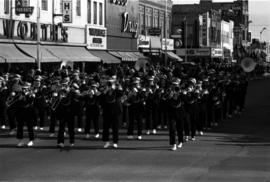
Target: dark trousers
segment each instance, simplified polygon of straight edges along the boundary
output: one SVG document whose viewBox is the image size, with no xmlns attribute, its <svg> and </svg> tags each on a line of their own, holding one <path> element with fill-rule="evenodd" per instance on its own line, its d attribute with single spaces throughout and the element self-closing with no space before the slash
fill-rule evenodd
<svg viewBox="0 0 270 182">
<path fill-rule="evenodd" d="M 129 121 L 129 106 L 123 104 L 123 108 L 122 119 L 122 124 L 127 124 Z"/>
<path fill-rule="evenodd" d="M 70 143 L 74 143 L 75 139 L 74 122 L 74 120 L 70 117 L 73 116 L 67 113 L 66 112 L 64 116 L 60 118 L 59 128 L 58 135 L 58 144 L 60 143 L 64 143 L 64 137 L 65 127 L 67 123 L 69 135 L 69 139 Z"/>
<path fill-rule="evenodd" d="M 229 104 L 227 97 L 226 97 L 222 103 L 222 118 L 225 119 L 227 118 L 228 110 L 228 102 Z"/>
<path fill-rule="evenodd" d="M 6 107 L 4 106 L 0 106 L 0 125 L 6 125 Z"/>
<path fill-rule="evenodd" d="M 161 102 L 159 105 L 157 114 L 158 118 L 158 125 L 165 126 L 168 124 L 169 117 L 169 113 L 168 104 L 165 102 Z"/>
<path fill-rule="evenodd" d="M 220 107 L 216 107 L 218 108 L 214 108 L 214 119 L 215 123 L 220 123 L 222 119 L 222 108 Z"/>
<path fill-rule="evenodd" d="M 191 137 L 195 137 L 196 131 L 196 127 L 198 120 L 198 109 L 197 104 L 193 103 L 195 104 L 192 104 L 188 106 L 188 110 L 187 114 L 188 118 L 187 117 L 188 122 L 190 125 L 190 131 Z M 187 137 L 187 127 L 185 130 L 185 134 Z"/>
<path fill-rule="evenodd" d="M 46 108 L 44 107 L 36 107 L 35 110 L 35 115 L 34 126 L 38 126 L 38 119 L 39 121 L 39 125 L 40 127 L 44 127 L 45 119 L 46 115 L 47 117 Z"/>
<path fill-rule="evenodd" d="M 206 103 L 200 103 L 199 108 L 199 116 L 197 126 L 198 131 L 203 131 L 203 128 L 206 126 L 207 122 L 207 107 Z"/>
<path fill-rule="evenodd" d="M 109 129 L 112 128 L 113 136 L 113 143 L 118 143 L 119 127 L 119 122 L 118 124 L 119 120 L 118 122 L 119 116 L 116 114 L 115 114 L 104 112 L 103 115 L 103 138 L 102 138 L 104 142 L 108 142 L 109 140 Z"/>
<path fill-rule="evenodd" d="M 12 130 L 16 128 L 16 124 L 15 120 L 16 122 L 16 117 L 15 117 L 17 109 L 14 107 L 11 107 L 7 108 L 7 113 L 9 124 L 10 130 Z"/>
<path fill-rule="evenodd" d="M 138 133 L 137 131 L 138 136 L 142 135 L 142 107 L 141 107 L 138 105 L 131 105 L 129 109 L 130 113 L 129 111 L 129 121 L 127 135 L 133 135 L 134 133 L 134 124 L 136 120 L 137 123 L 137 129 Z"/>
<path fill-rule="evenodd" d="M 51 110 L 50 115 L 50 121 L 49 132 L 51 133 L 55 133 L 55 129 L 56 123 L 58 119 L 56 111 Z"/>
<path fill-rule="evenodd" d="M 78 128 L 82 128 L 82 121 L 83 113 L 83 109 L 81 108 L 78 110 L 74 110 L 74 107 L 72 110 L 72 116 L 71 116 L 73 120 L 74 124 L 75 123 L 75 119 L 77 116 L 77 126 Z"/>
<path fill-rule="evenodd" d="M 153 108 L 147 108 L 146 106 L 145 111 L 146 126 L 146 130 L 155 129 L 157 128 L 154 128 L 154 119 L 153 115 L 155 114 L 153 110 Z"/>
<path fill-rule="evenodd" d="M 97 105 L 96 107 L 86 108 L 86 117 L 85 130 L 85 134 L 90 134 L 91 123 L 93 122 L 94 130 L 95 134 L 98 134 L 99 132 L 99 109 Z"/>
<path fill-rule="evenodd" d="M 213 115 L 213 105 L 209 103 L 207 103 L 207 120 L 206 127 L 210 128 L 211 127 L 211 123 L 213 123 L 213 118 L 214 120 Z"/>
<path fill-rule="evenodd" d="M 182 116 L 183 114 L 182 110 L 178 109 L 176 109 L 172 108 L 172 110 L 170 114 L 169 123 L 169 129 L 170 141 L 170 145 L 172 145 L 176 144 L 175 133 L 176 131 L 177 133 L 178 139 L 178 143 L 183 143 L 183 131 L 184 127 L 183 116 Z"/>
<path fill-rule="evenodd" d="M 26 123 L 28 131 L 29 139 L 31 141 L 35 140 L 34 139 L 33 124 L 34 114 L 32 109 L 19 109 L 17 112 L 16 116 L 17 122 L 17 139 L 23 139 L 23 129 L 24 123 Z"/>
</svg>

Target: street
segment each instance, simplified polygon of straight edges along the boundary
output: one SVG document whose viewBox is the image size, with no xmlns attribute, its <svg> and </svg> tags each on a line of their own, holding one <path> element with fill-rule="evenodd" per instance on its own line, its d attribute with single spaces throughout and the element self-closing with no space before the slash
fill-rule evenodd
<svg viewBox="0 0 270 182">
<path fill-rule="evenodd" d="M 217 127 L 213 128 L 202 136 L 198 136 L 195 141 L 191 141 L 184 143 L 183 148 L 174 152 L 170 151 L 168 131 L 158 131 L 157 135 L 143 136 L 142 141 L 134 140 L 131 141 L 126 139 L 126 130 L 121 130 L 121 134 L 118 149 L 103 149 L 103 142 L 100 140 L 85 140 L 83 135 L 76 135 L 75 142 L 75 147 L 71 149 L 68 147 L 62 150 L 56 148 L 56 138 L 48 138 L 46 132 L 38 133 L 38 137 L 33 148 L 16 148 L 17 140 L 13 137 L 8 136 L 6 131 L 1 131 L 0 140 L 0 181 L 158 181 L 163 182 L 170 181 L 187 182 L 191 181 L 206 182 L 226 182 L 230 181 L 237 182 L 270 182 L 270 122 L 269 118 L 270 104 L 270 79 L 250 81 L 246 104 L 246 111 L 240 115 L 235 116 L 231 119 L 224 121 Z M 64 144 L 68 145 L 68 139 L 66 139 Z"/>
</svg>

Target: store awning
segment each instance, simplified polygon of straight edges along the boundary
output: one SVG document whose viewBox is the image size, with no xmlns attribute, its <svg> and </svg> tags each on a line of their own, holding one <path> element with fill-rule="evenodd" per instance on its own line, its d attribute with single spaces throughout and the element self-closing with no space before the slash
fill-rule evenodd
<svg viewBox="0 0 270 182">
<path fill-rule="evenodd" d="M 0 44 L 0 58 L 1 62 L 14 63 L 35 63 L 35 59 L 28 56 L 24 54 L 20 51 L 18 50 L 14 44 Z"/>
<path fill-rule="evenodd" d="M 138 52 L 133 52 L 133 54 L 137 57 L 139 58 L 137 59 L 148 59 L 148 57 L 144 56 L 142 53 Z"/>
<path fill-rule="evenodd" d="M 44 46 L 50 53 L 58 58 L 62 61 L 73 62 L 100 62 L 101 60 L 101 59 L 93 55 L 83 47 L 79 47 L 63 46 Z"/>
<path fill-rule="evenodd" d="M 114 56 L 110 54 L 106 51 L 102 50 L 103 51 L 90 51 L 90 53 L 97 57 L 99 57 L 102 61 L 103 63 L 112 64 L 117 64 L 121 63 L 121 60 Z"/>
<path fill-rule="evenodd" d="M 179 56 L 174 53 L 170 51 L 168 51 L 167 54 L 169 58 L 177 61 L 182 62 L 183 60 L 183 59 L 179 57 Z"/>
<path fill-rule="evenodd" d="M 114 56 L 118 57 L 119 58 L 123 61 L 130 62 L 134 62 L 138 60 L 138 57 L 137 56 L 132 53 L 134 52 L 128 52 L 114 51 L 110 51 L 108 52 Z"/>
<path fill-rule="evenodd" d="M 42 46 L 40 46 L 40 56 L 41 62 L 61 62 L 61 60 L 57 57 L 53 55 L 46 49 Z M 16 44 L 16 45 L 21 51 L 30 56 L 34 58 L 35 59 L 37 59 L 37 47 L 36 45 L 24 44 Z"/>
</svg>

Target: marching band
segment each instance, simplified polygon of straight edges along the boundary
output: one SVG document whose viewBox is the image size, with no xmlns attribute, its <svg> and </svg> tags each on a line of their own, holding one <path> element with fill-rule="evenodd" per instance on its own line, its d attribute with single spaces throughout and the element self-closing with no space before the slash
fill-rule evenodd
<svg viewBox="0 0 270 182">
<path fill-rule="evenodd" d="M 49 75 L 42 75 L 39 70 L 32 79 L 16 74 L 7 74 L 0 76 L 0 116 L 1 128 L 5 129 L 9 125 L 10 135 L 17 133 L 18 147 L 24 146 L 23 137 L 23 127 L 26 123 L 29 139 L 27 146 L 34 146 L 34 130 L 44 130 L 45 123 L 49 120 L 49 137 L 57 137 L 57 146 L 63 149 L 67 125 L 70 147 L 75 145 L 75 128 L 78 128 L 77 132 L 84 132 L 86 140 L 90 138 L 90 130 L 93 126 L 95 139 L 100 138 L 101 133 L 105 148 L 110 147 L 110 127 L 112 131 L 112 148 L 118 148 L 119 132 L 123 124 L 127 124 L 127 139 L 134 139 L 134 129 L 137 129 L 137 139 L 142 140 L 144 134 L 157 134 L 158 129 L 169 129 L 169 143 L 173 151 L 183 146 L 184 142 L 196 140 L 196 135 L 203 135 L 203 132 L 214 126 L 218 125 L 223 120 L 243 111 L 244 109 L 248 83 L 245 73 L 236 67 L 224 64 L 213 64 L 211 65 L 196 65 L 191 68 L 165 67 L 158 65 L 152 65 L 136 71 L 131 67 L 108 68 L 91 74 L 81 73 L 77 70 L 70 72 L 64 68 Z M 59 125 L 57 136 L 55 129 Z"/>
</svg>

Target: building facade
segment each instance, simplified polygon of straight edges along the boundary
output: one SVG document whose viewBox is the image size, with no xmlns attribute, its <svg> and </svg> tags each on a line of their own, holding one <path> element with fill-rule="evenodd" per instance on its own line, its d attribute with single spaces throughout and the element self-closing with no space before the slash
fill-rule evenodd
<svg viewBox="0 0 270 182">
<path fill-rule="evenodd" d="M 172 11 L 173 18 L 172 21 L 172 30 L 174 35 L 174 30 L 181 30 L 182 34 L 177 49 L 181 49 L 204 48 L 209 47 L 213 53 L 213 48 L 215 49 L 214 52 L 220 52 L 224 50 L 217 50 L 223 47 L 221 40 L 222 35 L 221 24 L 221 20 L 225 20 L 227 22 L 234 21 L 234 26 L 233 31 L 234 35 L 233 44 L 234 52 L 238 52 L 239 48 L 246 45 L 248 40 L 248 0 L 238 0 L 233 2 L 227 3 L 222 3 L 212 2 L 212 0 L 201 0 L 199 4 L 175 5 L 173 6 Z M 185 53 L 182 49 L 180 52 L 183 54 Z M 237 58 L 236 54 L 232 55 Z"/>
<path fill-rule="evenodd" d="M 161 50 L 165 50 L 165 42 L 167 45 L 167 49 L 169 46 L 169 50 L 173 50 L 173 41 L 170 37 L 171 33 L 171 23 L 172 17 L 171 13 L 172 9 L 172 1 L 170 0 L 165 1 L 159 0 L 139 0 L 139 29 L 138 48 L 143 52 L 147 52 L 153 55 L 159 55 Z M 167 39 L 167 44 L 165 41 L 165 36 Z"/>
</svg>

